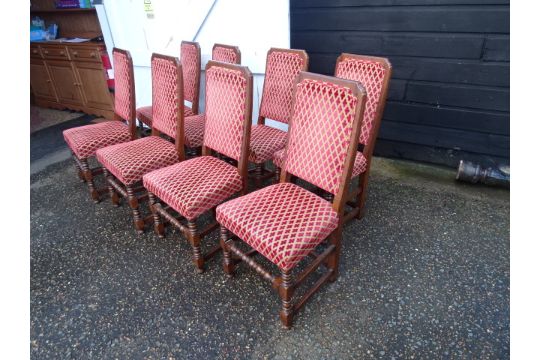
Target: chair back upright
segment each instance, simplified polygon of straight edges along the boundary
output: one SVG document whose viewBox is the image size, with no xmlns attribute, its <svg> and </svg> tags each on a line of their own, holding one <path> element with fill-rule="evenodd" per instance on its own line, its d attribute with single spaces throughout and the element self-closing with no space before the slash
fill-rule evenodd
<svg viewBox="0 0 540 360">
<path fill-rule="evenodd" d="M 113 48 L 113 62 L 115 74 L 114 112 L 116 119 L 127 121 L 130 131 L 132 140 L 136 138 L 136 115 L 135 92 L 134 77 L 133 62 L 129 51 L 117 48 Z"/>
<path fill-rule="evenodd" d="M 206 79 L 205 112 L 205 126 L 202 155 L 211 155 L 211 149 L 227 157 L 237 161 L 238 170 L 244 181 L 244 187 L 246 186 L 249 146 L 251 127 L 253 77 L 248 68 L 243 66 L 213 61 L 208 61 L 205 72 Z"/>
<path fill-rule="evenodd" d="M 184 86 L 184 100 L 191 102 L 191 108 L 194 115 L 198 114 L 199 108 L 200 72 L 201 74 L 201 50 L 198 42 L 181 41 L 181 50 L 180 59 L 182 66 Z"/>
<path fill-rule="evenodd" d="M 178 59 L 179 58 L 153 53 L 151 62 L 152 84 L 152 106 L 153 110 L 152 135 L 157 136 L 164 134 L 173 139 L 181 161 L 185 159 L 184 148 L 184 121 L 183 82 L 182 67 Z"/>
<path fill-rule="evenodd" d="M 364 145 L 363 154 L 369 162 L 372 153 L 379 129 L 386 101 L 391 73 L 391 64 L 387 58 L 375 57 L 343 53 L 337 59 L 335 70 L 335 76 L 341 78 L 360 82 L 364 87 L 367 93 L 366 108 L 364 116 L 364 120 L 359 138 L 359 143 Z"/>
<path fill-rule="evenodd" d="M 293 102 L 294 85 L 298 74 L 302 71 L 307 71 L 309 59 L 307 54 L 304 50 L 272 48 L 267 53 L 266 67 L 261 101 L 258 120 L 258 124 L 264 124 L 266 118 L 288 124 Z"/>
<path fill-rule="evenodd" d="M 233 64 L 241 64 L 241 53 L 238 47 L 229 45 L 220 44 L 216 43 L 212 49 L 212 60 L 222 62 Z"/>
<path fill-rule="evenodd" d="M 356 154 L 366 95 L 365 91 L 361 85 L 357 82 L 312 73 L 300 72 L 296 86 L 289 133 L 286 148 L 286 159 L 281 174 L 280 182 L 290 181 L 290 176 L 294 175 L 334 195 L 333 208 L 341 217 L 346 199 L 345 195 L 350 181 L 353 165 Z"/>
</svg>

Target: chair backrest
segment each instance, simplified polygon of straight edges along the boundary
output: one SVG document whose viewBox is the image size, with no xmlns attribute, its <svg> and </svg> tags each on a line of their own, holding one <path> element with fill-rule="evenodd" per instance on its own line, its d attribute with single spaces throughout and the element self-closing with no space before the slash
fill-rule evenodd
<svg viewBox="0 0 540 360">
<path fill-rule="evenodd" d="M 220 44 L 216 43 L 212 49 L 212 60 L 217 61 L 233 64 L 241 64 L 241 53 L 238 47 L 229 45 Z"/>
<path fill-rule="evenodd" d="M 184 137 L 184 119 L 183 86 L 182 67 L 178 59 L 179 58 L 153 53 L 151 61 L 152 85 L 152 109 L 153 113 L 152 126 L 152 135 L 157 135 L 162 133 L 174 139 L 177 148 L 183 161 Z"/>
<path fill-rule="evenodd" d="M 181 50 L 180 59 L 182 66 L 184 86 L 184 99 L 192 103 L 191 107 L 194 114 L 198 114 L 199 106 L 200 75 L 201 71 L 201 52 L 199 44 L 196 42 L 181 41 Z"/>
<path fill-rule="evenodd" d="M 281 182 L 290 180 L 290 175 L 294 175 L 334 195 L 334 207 L 340 214 L 346 199 L 345 192 L 351 176 L 352 168 L 356 154 L 366 94 L 361 85 L 357 82 L 305 72 L 301 72 L 297 81 L 294 98 L 294 103 L 286 149 L 286 158 L 281 177 Z"/>
<path fill-rule="evenodd" d="M 238 65 L 213 61 L 209 61 L 206 67 L 205 126 L 203 145 L 203 155 L 210 155 L 210 149 L 237 161 L 240 174 L 244 177 L 247 176 L 247 164 L 251 123 L 253 80 L 252 75 L 248 68 Z"/>
<path fill-rule="evenodd" d="M 335 72 L 335 76 L 341 78 L 360 82 L 364 87 L 367 93 L 366 108 L 362 127 L 359 140 L 360 144 L 366 145 L 364 152 L 371 154 L 379 129 L 385 105 L 391 73 L 391 63 L 385 58 L 357 55 L 344 53 L 339 56 L 336 63 Z"/>
<path fill-rule="evenodd" d="M 284 123 L 288 123 L 292 107 L 294 86 L 297 77 L 300 71 L 307 71 L 309 59 L 307 54 L 304 50 L 286 49 L 271 48 L 267 54 L 266 66 L 264 82 L 258 122 L 260 124 L 264 123 L 264 119 L 267 118 Z"/>
<path fill-rule="evenodd" d="M 135 138 L 135 134 L 136 126 L 135 121 L 136 115 L 135 92 L 134 77 L 133 62 L 129 51 L 115 48 L 113 50 L 113 61 L 115 76 L 114 112 L 119 117 L 124 120 L 128 121 L 132 135 L 132 138 Z"/>
</svg>

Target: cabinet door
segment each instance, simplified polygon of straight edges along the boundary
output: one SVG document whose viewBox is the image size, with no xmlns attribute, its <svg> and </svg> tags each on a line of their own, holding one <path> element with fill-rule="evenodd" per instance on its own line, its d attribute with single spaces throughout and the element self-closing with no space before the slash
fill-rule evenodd
<svg viewBox="0 0 540 360">
<path fill-rule="evenodd" d="M 50 72 L 51 78 L 52 78 L 59 102 L 68 104 L 79 105 L 84 105 L 84 100 L 80 88 L 80 84 L 77 79 L 75 72 L 70 62 L 66 61 L 62 61 L 46 60 L 46 63 Z"/>
<path fill-rule="evenodd" d="M 55 90 L 47 68 L 44 61 L 39 59 L 31 59 L 30 66 L 30 79 L 31 87 L 33 92 L 36 97 L 51 101 L 57 101 Z"/>
<path fill-rule="evenodd" d="M 86 106 L 96 108 L 109 110 L 113 109 L 112 97 L 107 84 L 104 70 L 101 63 L 80 62 L 74 62 L 73 64 L 77 71 L 77 73 L 86 102 Z"/>
</svg>

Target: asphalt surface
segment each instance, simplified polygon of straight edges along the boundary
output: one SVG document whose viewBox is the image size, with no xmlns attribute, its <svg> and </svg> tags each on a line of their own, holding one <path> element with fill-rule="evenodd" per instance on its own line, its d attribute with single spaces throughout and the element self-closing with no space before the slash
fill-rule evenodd
<svg viewBox="0 0 540 360">
<path fill-rule="evenodd" d="M 221 271 L 221 255 L 208 263 L 206 273 L 195 274 L 189 244 L 176 232 L 169 232 L 164 240 L 149 231 L 140 236 L 136 235 L 128 206 L 114 208 L 108 200 L 96 205 L 90 199 L 85 185 L 78 181 L 71 159 L 51 164 L 31 177 L 31 355 L 33 359 L 152 359 L 175 358 L 285 359 L 448 358 L 503 359 L 509 357 L 509 191 L 455 183 L 452 170 L 399 161 L 376 158 L 372 168 L 366 217 L 360 221 L 356 220 L 345 229 L 339 280 L 323 287 L 296 317 L 292 330 L 282 330 L 278 315 L 280 304 L 277 294 L 250 269 L 241 266 L 231 280 Z M 218 242 L 215 232 L 206 243 Z"/>
</svg>

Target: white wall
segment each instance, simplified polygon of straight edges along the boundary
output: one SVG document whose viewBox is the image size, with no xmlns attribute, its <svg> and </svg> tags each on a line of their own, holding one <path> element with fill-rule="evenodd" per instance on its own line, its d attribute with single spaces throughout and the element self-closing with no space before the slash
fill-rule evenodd
<svg viewBox="0 0 540 360">
<path fill-rule="evenodd" d="M 134 60 L 137 106 L 149 105 L 151 101 L 151 85 L 150 58 L 153 51 L 179 57 L 180 42 L 184 40 L 200 42 L 202 56 L 202 70 L 211 56 L 211 49 L 215 42 L 239 46 L 242 53 L 242 65 L 248 66 L 254 76 L 254 102 L 253 121 L 256 121 L 264 76 L 266 53 L 270 47 L 290 48 L 289 25 L 289 0 L 152 0 L 152 12 L 145 11 L 144 0 L 104 0 L 102 5 L 96 5 L 98 15 L 109 53 L 114 46 L 129 50 Z M 201 112 L 204 108 L 204 71 L 201 77 Z M 283 124 L 271 122 L 277 126 L 283 128 Z"/>
</svg>

